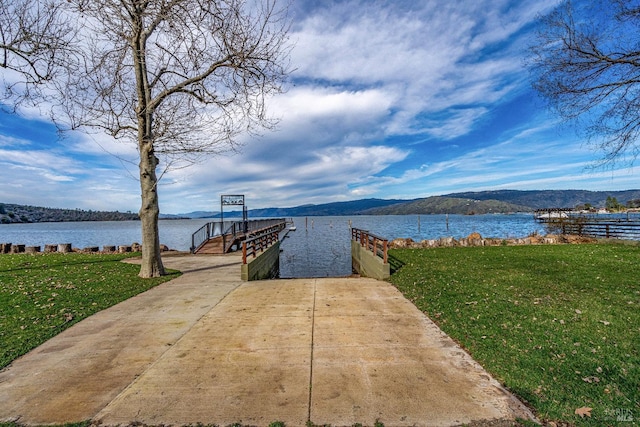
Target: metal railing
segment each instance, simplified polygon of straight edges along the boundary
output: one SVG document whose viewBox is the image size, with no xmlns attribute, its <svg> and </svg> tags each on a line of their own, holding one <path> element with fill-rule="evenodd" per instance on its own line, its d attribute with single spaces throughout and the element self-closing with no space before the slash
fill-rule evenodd
<svg viewBox="0 0 640 427">
<path fill-rule="evenodd" d="M 223 224 L 220 222 L 210 222 L 205 224 L 195 232 L 192 235 L 192 242 L 190 250 L 192 254 L 196 252 L 200 247 L 210 239 L 215 236 L 222 235 L 222 228 Z"/>
<path fill-rule="evenodd" d="M 563 234 L 569 234 L 593 237 L 622 239 L 631 240 L 640 240 L 640 221 L 636 220 L 614 219 L 598 219 L 575 217 L 567 218 L 555 218 L 546 220 L 547 227 L 552 231 L 559 231 Z"/>
<path fill-rule="evenodd" d="M 355 228 L 351 228 L 351 239 L 359 242 L 361 246 L 366 248 L 366 250 L 370 251 L 375 255 L 381 258 L 385 264 L 388 262 L 388 240 L 371 233 L 367 231 Z"/>
<path fill-rule="evenodd" d="M 216 237 L 223 236 L 224 242 L 224 251 L 226 252 L 235 241 L 237 236 L 246 234 L 250 236 L 255 231 L 274 226 L 281 224 L 283 229 L 287 220 L 281 218 L 275 219 L 267 219 L 244 221 L 224 221 L 224 224 L 220 221 L 210 222 L 205 224 L 192 234 L 191 252 L 194 253 L 204 245 L 209 240 Z"/>
</svg>

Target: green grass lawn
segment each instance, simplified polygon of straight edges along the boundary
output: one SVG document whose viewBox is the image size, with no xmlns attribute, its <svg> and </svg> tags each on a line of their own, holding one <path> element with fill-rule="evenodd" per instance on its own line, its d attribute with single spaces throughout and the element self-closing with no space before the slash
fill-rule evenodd
<svg viewBox="0 0 640 427">
<path fill-rule="evenodd" d="M 0 255 L 0 369 L 8 365 L 11 361 L 88 316 L 180 275 L 175 273 L 156 279 L 142 279 L 138 277 L 140 266 L 119 262 L 133 254 L 53 254 L 22 254 Z"/>
<path fill-rule="evenodd" d="M 500 381 L 535 410 L 540 419 L 561 421 L 588 426 L 618 425 L 623 426 L 640 425 L 640 247 L 614 244 L 590 244 L 586 245 L 557 245 L 420 249 L 399 249 L 390 251 L 391 256 L 405 264 L 389 280 Z M 591 408 L 590 417 L 575 415 L 578 408 Z"/>
</svg>

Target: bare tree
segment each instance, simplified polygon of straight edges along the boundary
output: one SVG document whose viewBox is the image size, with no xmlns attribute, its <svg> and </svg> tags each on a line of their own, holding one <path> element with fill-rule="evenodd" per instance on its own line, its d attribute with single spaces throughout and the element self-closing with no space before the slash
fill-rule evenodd
<svg viewBox="0 0 640 427">
<path fill-rule="evenodd" d="M 159 242 L 158 166 L 162 157 L 165 167 L 177 163 L 198 161 L 206 156 L 237 148 L 238 135 L 270 128 L 274 123 L 265 115 L 266 97 L 280 91 L 288 72 L 287 59 L 289 51 L 287 7 L 281 8 L 276 0 L 60 0 L 57 4 L 82 27 L 74 46 L 76 53 L 66 65 L 66 73 L 52 81 L 56 95 L 55 111 L 69 120 L 64 124 L 70 128 L 100 129 L 118 140 L 135 143 L 139 153 L 139 176 L 141 189 L 142 261 L 140 277 L 154 277 L 164 274 Z"/>
<path fill-rule="evenodd" d="M 76 34 L 75 28 L 71 23 L 69 17 L 64 15 L 60 3 L 53 0 L 0 0 L 0 68 L 14 72 L 10 79 L 4 79 L 5 98 L 20 101 L 34 96 L 30 91 L 37 91 L 41 83 L 51 80 L 59 70 L 68 60 L 68 56 L 71 46 Z"/>
<path fill-rule="evenodd" d="M 532 68 L 536 78 L 534 86 L 548 101 L 560 116 L 576 123 L 604 154 L 604 163 L 625 159 L 633 162 L 640 151 L 637 142 L 640 130 L 640 3 L 636 0 L 600 0 L 589 2 L 577 2 L 565 1 L 547 16 L 542 17 L 541 25 L 533 52 Z"/>
</svg>

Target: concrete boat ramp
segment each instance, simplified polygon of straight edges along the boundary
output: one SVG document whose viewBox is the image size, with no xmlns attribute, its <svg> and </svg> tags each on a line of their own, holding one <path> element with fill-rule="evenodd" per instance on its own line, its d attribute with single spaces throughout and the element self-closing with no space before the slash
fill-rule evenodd
<svg viewBox="0 0 640 427">
<path fill-rule="evenodd" d="M 304 426 L 309 421 L 317 425 L 350 426 L 359 423 L 372 426 L 378 421 L 387 426 L 452 426 L 475 422 L 479 425 L 510 425 L 515 418 L 532 418 L 531 413 L 388 282 L 362 278 L 297 279 L 241 282 L 239 254 L 220 256 L 192 255 L 166 257 L 165 266 L 183 271 L 182 276 L 99 313 L 79 323 L 19 359 L 0 373 L 0 420 L 27 425 L 61 424 L 86 420 L 105 425 L 185 425 L 198 423 L 225 426 L 235 423 L 262 426 L 278 421 L 288 426 Z"/>
</svg>

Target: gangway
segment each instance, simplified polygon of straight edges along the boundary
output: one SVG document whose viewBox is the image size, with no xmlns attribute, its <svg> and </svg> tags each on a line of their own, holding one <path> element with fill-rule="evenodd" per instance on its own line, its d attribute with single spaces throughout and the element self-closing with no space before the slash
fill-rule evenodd
<svg viewBox="0 0 640 427">
<path fill-rule="evenodd" d="M 240 248 L 242 241 L 263 233 L 275 230 L 280 231 L 286 228 L 287 220 L 283 218 L 267 219 L 241 221 L 219 221 L 206 223 L 202 227 L 192 234 L 192 238 L 191 253 L 198 254 L 223 254 L 231 252 Z"/>
</svg>

